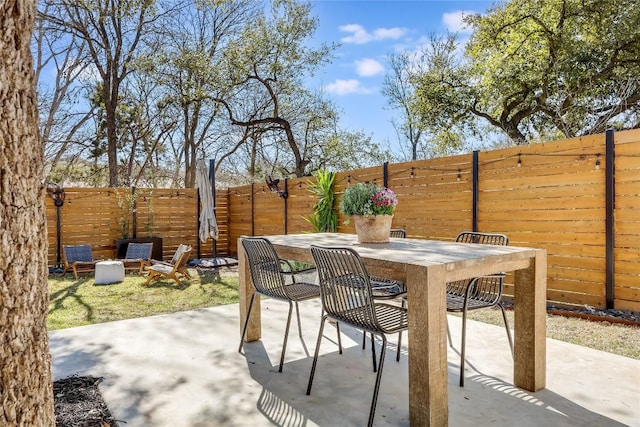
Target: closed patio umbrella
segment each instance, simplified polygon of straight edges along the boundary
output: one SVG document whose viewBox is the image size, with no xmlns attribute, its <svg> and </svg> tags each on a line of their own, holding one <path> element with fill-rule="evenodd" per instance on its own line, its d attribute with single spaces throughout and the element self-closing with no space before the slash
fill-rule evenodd
<svg viewBox="0 0 640 427">
<path fill-rule="evenodd" d="M 216 220 L 211 183 L 208 176 L 208 169 L 206 165 L 205 160 L 201 159 L 196 163 L 196 184 L 200 194 L 202 207 L 200 215 L 199 239 L 205 244 L 210 236 L 217 241 L 219 232 Z"/>
</svg>

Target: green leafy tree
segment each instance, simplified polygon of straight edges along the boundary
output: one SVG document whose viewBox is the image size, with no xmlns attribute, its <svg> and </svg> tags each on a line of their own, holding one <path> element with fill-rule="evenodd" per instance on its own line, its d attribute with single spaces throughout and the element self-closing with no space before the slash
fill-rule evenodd
<svg viewBox="0 0 640 427">
<path fill-rule="evenodd" d="M 314 118 L 301 108 L 305 105 L 300 100 L 310 100 L 310 95 L 304 88 L 303 79 L 313 74 L 319 67 L 330 59 L 332 47 L 325 44 L 312 48 L 307 45 L 318 25 L 317 19 L 310 16 L 311 3 L 288 0 L 272 1 L 270 15 L 260 14 L 246 26 L 240 38 L 231 42 L 225 53 L 225 67 L 221 77 L 225 78 L 227 88 L 225 95 L 215 99 L 226 112 L 231 123 L 235 126 L 247 128 L 246 137 L 268 138 L 285 145 L 293 160 L 290 168 L 293 175 L 300 177 L 309 173 L 307 167 L 311 161 L 301 139 L 296 131 L 296 121 L 305 120 L 310 123 Z M 311 113 L 322 115 L 322 110 Z"/>
<path fill-rule="evenodd" d="M 196 160 L 209 154 L 219 158 L 229 155 L 237 149 L 231 135 L 227 117 L 221 114 L 219 104 L 214 100 L 226 96 L 227 85 L 224 64 L 224 56 L 231 43 L 238 40 L 242 31 L 254 18 L 261 4 L 252 0 L 221 1 L 217 0 L 193 0 L 170 20 L 170 30 L 164 42 L 161 54 L 157 55 L 155 68 L 150 71 L 160 81 L 164 88 L 161 104 L 180 119 L 180 135 L 173 148 L 174 157 L 180 160 L 179 164 L 184 166 L 184 183 L 187 188 L 195 187 Z"/>
<path fill-rule="evenodd" d="M 448 51 L 451 61 L 437 73 L 432 72 L 422 75 L 416 91 L 416 102 L 423 121 L 435 118 L 442 124 L 476 126 L 479 117 L 508 135 L 516 143 L 521 144 L 537 138 L 570 137 L 603 132 L 607 127 L 630 128 L 639 127 L 640 94 L 640 34 L 637 30 L 640 16 L 636 0 L 512 0 L 495 6 L 484 15 L 469 16 L 467 21 L 475 29 L 462 59 L 456 64 L 453 45 Z"/>
<path fill-rule="evenodd" d="M 419 145 L 423 138 L 423 131 L 419 124 L 419 118 L 413 100 L 415 96 L 415 84 L 417 80 L 413 76 L 418 72 L 419 62 L 415 61 L 416 57 L 409 52 L 402 53 L 389 56 L 388 61 L 390 72 L 385 75 L 382 87 L 382 94 L 386 97 L 390 108 L 399 111 L 401 119 L 399 123 L 395 121 L 393 123 L 401 143 L 401 148 L 405 148 L 403 142 L 408 143 L 410 150 L 409 160 L 417 160 Z"/>
<path fill-rule="evenodd" d="M 466 73 L 459 65 L 455 33 L 442 36 L 432 35 L 429 42 L 417 52 L 407 52 L 389 57 L 390 73 L 385 76 L 382 93 L 386 96 L 390 107 L 400 111 L 400 122 L 394 124 L 400 140 L 410 147 L 410 156 L 405 156 L 412 160 L 446 155 L 459 149 L 462 144 L 462 136 L 468 128 L 464 114 L 458 113 L 465 108 L 459 104 L 450 86 L 460 86 L 466 79 Z M 419 89 L 420 103 L 414 102 Z M 446 84 L 442 78 L 447 78 Z"/>
<path fill-rule="evenodd" d="M 121 90 L 123 83 L 135 69 L 135 65 L 143 44 L 150 41 L 149 33 L 158 29 L 155 25 L 163 14 L 154 0 L 92 0 L 86 1 L 64 0 L 50 0 L 50 6 L 40 11 L 40 17 L 58 31 L 69 34 L 73 39 L 85 44 L 89 62 L 96 75 L 96 88 L 101 91 L 100 98 L 104 112 L 104 125 L 109 173 L 109 185 L 116 188 L 119 184 L 118 169 L 118 147 L 120 136 L 117 125 L 121 98 Z M 155 49 L 150 47 L 147 53 Z"/>
</svg>

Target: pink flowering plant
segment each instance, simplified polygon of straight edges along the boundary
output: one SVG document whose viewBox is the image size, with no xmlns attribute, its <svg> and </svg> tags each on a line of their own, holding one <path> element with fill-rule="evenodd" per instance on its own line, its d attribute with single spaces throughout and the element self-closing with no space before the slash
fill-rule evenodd
<svg viewBox="0 0 640 427">
<path fill-rule="evenodd" d="M 356 215 L 366 216 L 377 215 L 393 215 L 394 209 L 398 202 L 396 195 L 391 189 L 383 187 L 370 183 L 358 183 L 347 188 L 342 197 L 340 204 L 340 209 L 342 213 L 349 216 Z"/>
</svg>

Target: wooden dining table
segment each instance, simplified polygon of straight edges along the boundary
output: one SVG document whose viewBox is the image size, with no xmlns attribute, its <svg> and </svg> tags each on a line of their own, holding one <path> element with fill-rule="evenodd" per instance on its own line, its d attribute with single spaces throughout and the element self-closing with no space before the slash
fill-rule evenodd
<svg viewBox="0 0 640 427">
<path fill-rule="evenodd" d="M 285 259 L 312 262 L 310 245 L 346 247 L 356 249 L 371 274 L 405 281 L 407 288 L 409 331 L 408 337 L 409 401 L 409 424 L 416 426 L 448 426 L 448 382 L 446 328 L 446 283 L 501 272 L 514 272 L 514 371 L 513 382 L 516 386 L 529 391 L 537 391 L 545 387 L 546 375 L 546 253 L 544 249 L 459 243 L 446 241 L 393 238 L 387 243 L 359 244 L 355 234 L 333 233 L 315 233 L 265 236 L 273 245 L 279 257 Z M 238 250 L 241 324 L 245 318 L 247 307 L 253 293 L 246 257 L 243 250 Z M 247 341 L 259 340 L 261 336 L 260 309 L 256 300 L 245 336 Z M 237 248 L 243 248 L 240 237 Z"/>
</svg>

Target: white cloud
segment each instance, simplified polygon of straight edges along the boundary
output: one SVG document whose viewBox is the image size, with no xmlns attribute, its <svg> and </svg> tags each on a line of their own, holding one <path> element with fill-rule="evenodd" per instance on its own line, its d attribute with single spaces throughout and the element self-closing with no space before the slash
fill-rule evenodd
<svg viewBox="0 0 640 427">
<path fill-rule="evenodd" d="M 372 41 L 376 41 L 388 39 L 398 39 L 407 33 L 407 29 L 399 27 L 387 28 L 379 28 L 374 30 L 373 33 L 368 32 L 362 25 L 356 24 L 351 24 L 347 25 L 339 26 L 339 31 L 350 33 L 352 34 L 344 37 L 340 40 L 345 43 L 365 44 Z"/>
<path fill-rule="evenodd" d="M 452 32 L 471 33 L 473 29 L 467 25 L 463 20 L 464 17 L 474 14 L 476 12 L 469 10 L 461 10 L 453 12 L 444 14 L 442 20 L 447 29 Z"/>
<path fill-rule="evenodd" d="M 329 93 L 333 93 L 339 95 L 344 95 L 356 93 L 359 94 L 368 94 L 373 92 L 373 90 L 366 88 L 362 86 L 360 81 L 355 79 L 351 79 L 347 80 L 338 79 L 333 83 L 328 84 L 323 88 Z"/>
<path fill-rule="evenodd" d="M 355 61 L 356 69 L 358 75 L 365 77 L 373 76 L 384 72 L 384 67 L 381 63 L 374 59 L 367 58 Z"/>
<path fill-rule="evenodd" d="M 391 28 L 379 28 L 374 31 L 374 37 L 376 40 L 389 39 L 398 39 L 407 33 L 407 29 L 398 27 Z"/>
</svg>

